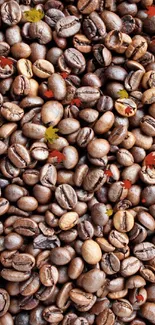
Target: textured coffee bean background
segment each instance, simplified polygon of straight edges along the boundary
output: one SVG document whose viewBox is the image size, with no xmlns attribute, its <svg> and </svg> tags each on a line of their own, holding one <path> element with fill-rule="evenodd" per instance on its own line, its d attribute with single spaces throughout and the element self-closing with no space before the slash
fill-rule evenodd
<svg viewBox="0 0 155 325">
<path fill-rule="evenodd" d="M 0 325 L 148 325 L 155 324 L 155 116 L 155 0 L 0 0 Z"/>
</svg>

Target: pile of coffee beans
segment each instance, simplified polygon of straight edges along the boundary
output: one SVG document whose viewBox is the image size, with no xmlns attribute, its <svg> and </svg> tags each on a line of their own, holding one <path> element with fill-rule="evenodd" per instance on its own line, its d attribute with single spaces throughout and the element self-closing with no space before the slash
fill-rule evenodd
<svg viewBox="0 0 155 325">
<path fill-rule="evenodd" d="M 155 324 L 155 75 L 155 0 L 0 0 L 0 276 L 0 325 L 124 325 L 146 325 Z"/>
</svg>

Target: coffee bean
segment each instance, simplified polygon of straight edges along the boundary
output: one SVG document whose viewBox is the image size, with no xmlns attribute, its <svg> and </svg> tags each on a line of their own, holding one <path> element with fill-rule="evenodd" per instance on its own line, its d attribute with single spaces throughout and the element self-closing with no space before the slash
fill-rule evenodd
<svg viewBox="0 0 155 325">
<path fill-rule="evenodd" d="M 121 210 L 117 212 L 116 213 L 114 216 L 113 223 L 114 221 L 114 226 L 118 231 L 123 232 L 127 232 L 131 230 L 133 228 L 134 224 L 134 218 L 130 212 Z"/>
<path fill-rule="evenodd" d="M 82 248 L 82 255 L 85 261 L 90 264 L 95 264 L 101 260 L 101 250 L 98 244 L 94 241 L 90 239 L 91 240 L 87 240 L 83 243 Z M 93 255 L 92 253 L 93 251 Z"/>
<path fill-rule="evenodd" d="M 115 320 L 115 316 L 111 309 L 109 308 L 107 308 L 99 314 L 96 319 L 96 324 L 99 325 L 100 325 L 102 321 L 103 325 L 105 322 L 105 324 L 109 322 L 109 324 L 112 323 L 110 324 L 114 324 Z"/>
<path fill-rule="evenodd" d="M 56 199 L 62 208 L 70 210 L 74 208 L 76 206 L 77 202 L 77 196 L 74 190 L 70 185 L 64 184 L 59 186 L 58 186 L 55 192 L 55 195 Z M 69 218 L 69 215 L 68 216 Z"/>
<path fill-rule="evenodd" d="M 67 37 L 67 38 L 74 35 L 79 31 L 81 26 L 80 22 L 78 18 L 74 16 L 66 16 L 68 17 L 61 18 L 56 24 L 56 31 L 60 37 Z"/>
<path fill-rule="evenodd" d="M 93 1 L 79 0 L 77 4 L 77 6 L 80 12 L 84 14 L 89 14 L 97 9 L 98 3 L 98 1 L 97 0 Z"/>
<path fill-rule="evenodd" d="M 55 264 L 56 265 L 63 265 L 68 264 L 71 260 L 72 257 L 70 253 L 66 248 L 67 247 L 55 247 L 57 248 L 53 248 L 53 250 L 52 250 L 50 258 L 51 258 L 51 262 Z"/>
<path fill-rule="evenodd" d="M 68 274 L 71 279 L 77 279 L 79 277 L 83 270 L 84 266 L 83 260 L 79 257 L 75 257 L 70 263 L 68 269 Z"/>
<path fill-rule="evenodd" d="M 1 9 L 2 21 L 6 24 L 10 26 L 16 25 L 21 19 L 21 11 L 20 7 L 18 3 L 12 0 L 10 3 L 5 3 L 5 1 L 1 7 Z"/>
<path fill-rule="evenodd" d="M 33 65 L 33 71 L 36 76 L 40 78 L 48 78 L 53 72 L 54 74 L 54 68 L 52 64 L 46 60 L 40 59 L 39 59 L 35 61 Z"/>
<path fill-rule="evenodd" d="M 126 1 L 104 0 L 47 0 L 12 0 L 8 1 L 0 0 L 0 130 L 0 260 L 1 266 L 0 325 L 55 325 L 60 323 L 64 325 L 120 325 L 128 323 L 132 325 L 154 324 L 155 242 L 155 172 L 154 163 L 155 141 L 155 74 L 154 17 L 150 16 L 153 0 L 132 0 Z M 46 140 L 46 133 L 51 131 L 50 139 Z"/>
<path fill-rule="evenodd" d="M 76 34 L 75 36 L 74 34 L 73 41 L 74 47 L 78 50 L 83 53 L 87 53 L 91 52 L 91 43 L 90 41 L 85 35 L 81 34 Z"/>
<path fill-rule="evenodd" d="M 3 271 L 2 269 L 1 274 L 2 278 L 8 281 L 15 282 L 22 282 L 26 280 L 30 277 L 31 273 L 29 272 L 22 272 L 11 269 L 7 269 L 3 268 Z"/>
<path fill-rule="evenodd" d="M 52 286 L 56 284 L 58 280 L 58 272 L 56 268 L 56 267 L 46 264 L 44 265 L 40 268 L 40 280 L 43 285 L 48 287 Z"/>
<path fill-rule="evenodd" d="M 23 145 L 19 144 L 15 144 L 11 145 L 8 151 L 8 155 L 9 159 L 13 162 L 14 165 L 19 168 L 26 168 L 30 163 L 30 156 L 28 151 Z"/>
<path fill-rule="evenodd" d="M 22 235 L 27 236 L 33 236 L 38 233 L 38 228 L 37 224 L 33 220 L 26 218 L 21 218 L 19 219 L 18 219 L 14 222 L 13 227 L 16 232 Z"/>
<path fill-rule="evenodd" d="M 63 317 L 63 315 L 61 309 L 60 309 L 53 305 L 54 306 L 46 307 L 43 311 L 43 317 L 46 321 L 51 322 L 51 321 L 56 323 L 62 321 Z"/>
<path fill-rule="evenodd" d="M 154 316 L 155 312 L 155 304 L 150 302 L 146 302 L 141 308 L 141 310 L 142 316 L 146 318 L 146 319 L 154 324 L 155 324 Z"/>
<path fill-rule="evenodd" d="M 49 237 L 42 235 L 40 235 L 36 237 L 35 238 L 33 242 L 33 245 L 35 249 L 50 249 L 55 247 L 59 247 L 60 246 L 60 242 L 57 236 L 55 235 Z"/>
<path fill-rule="evenodd" d="M 57 73 L 53 73 L 48 80 L 48 84 L 49 90 L 50 88 L 56 100 L 60 100 L 60 101 L 64 99 L 66 95 L 67 91 L 65 82 L 63 78 L 58 74 Z"/>
<path fill-rule="evenodd" d="M 21 253 L 21 254 L 14 255 L 12 261 L 12 267 L 18 271 L 29 271 L 34 267 L 35 263 L 35 259 L 32 255 L 28 254 Z"/>
<path fill-rule="evenodd" d="M 97 169 L 91 169 L 93 170 L 89 171 L 85 178 L 84 177 L 83 186 L 84 190 L 91 192 L 97 191 L 105 182 L 105 176 L 103 171 L 99 169 L 95 168 Z"/>
<path fill-rule="evenodd" d="M 112 308 L 115 314 L 120 317 L 129 317 L 132 313 L 133 309 L 131 304 L 130 304 L 128 300 L 122 299 L 119 300 L 113 303 Z"/>
<path fill-rule="evenodd" d="M 143 242 L 145 243 L 137 244 L 134 248 L 134 253 L 139 259 L 143 261 L 147 261 L 152 259 L 154 255 L 155 246 L 151 243 L 147 242 Z"/>
<path fill-rule="evenodd" d="M 139 269 L 141 264 L 139 260 L 137 258 L 133 257 L 129 257 L 127 258 L 122 261 L 121 268 L 121 272 L 122 276 L 129 276 L 135 274 Z"/>
<path fill-rule="evenodd" d="M 5 315 L 9 308 L 10 304 L 10 299 L 9 295 L 7 291 L 1 288 L 0 291 L 0 316 L 1 318 L 4 314 Z"/>
<path fill-rule="evenodd" d="M 63 214 L 59 220 L 59 227 L 63 230 L 68 230 L 75 226 L 78 222 L 78 214 L 75 212 L 68 212 L 64 214 Z"/>
</svg>

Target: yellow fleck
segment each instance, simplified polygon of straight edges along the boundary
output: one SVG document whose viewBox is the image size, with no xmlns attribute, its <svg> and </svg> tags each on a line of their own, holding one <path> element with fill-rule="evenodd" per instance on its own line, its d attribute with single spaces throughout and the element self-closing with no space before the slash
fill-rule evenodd
<svg viewBox="0 0 155 325">
<path fill-rule="evenodd" d="M 59 137 L 56 133 L 60 130 L 56 128 L 53 128 L 51 125 L 50 127 L 46 129 L 45 135 L 45 139 L 50 143 L 53 143 L 54 141 L 55 140 L 59 138 Z"/>
<path fill-rule="evenodd" d="M 120 96 L 121 99 L 126 98 L 130 97 L 129 96 L 126 90 L 124 89 L 121 90 L 116 93 Z"/>
<path fill-rule="evenodd" d="M 42 10 L 38 9 L 38 10 L 34 8 L 30 9 L 29 11 L 25 11 L 24 14 L 24 18 L 29 22 L 37 22 L 41 20 L 44 16 L 44 14 Z"/>
<path fill-rule="evenodd" d="M 106 213 L 109 217 L 113 214 L 113 210 L 112 209 L 108 209 L 106 212 Z"/>
</svg>

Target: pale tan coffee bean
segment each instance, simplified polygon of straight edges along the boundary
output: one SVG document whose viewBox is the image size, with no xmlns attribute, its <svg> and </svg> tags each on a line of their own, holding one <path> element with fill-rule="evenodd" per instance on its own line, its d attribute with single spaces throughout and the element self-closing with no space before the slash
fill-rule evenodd
<svg viewBox="0 0 155 325">
<path fill-rule="evenodd" d="M 59 225 L 60 229 L 64 230 L 68 230 L 72 228 L 78 223 L 78 218 L 79 220 L 78 214 L 75 212 L 66 212 L 68 213 L 63 214 L 59 220 Z"/>
<path fill-rule="evenodd" d="M 87 240 L 83 243 L 81 252 L 82 254 L 82 256 L 86 262 L 90 264 L 94 264 L 98 263 L 101 259 L 102 258 L 102 254 L 100 246 L 93 240 L 89 239 L 91 240 Z"/>
</svg>

